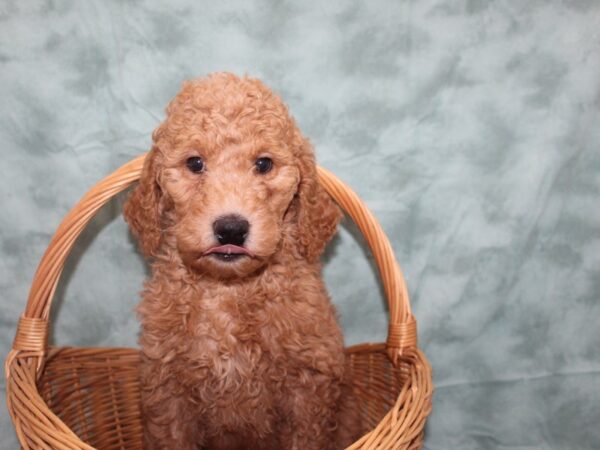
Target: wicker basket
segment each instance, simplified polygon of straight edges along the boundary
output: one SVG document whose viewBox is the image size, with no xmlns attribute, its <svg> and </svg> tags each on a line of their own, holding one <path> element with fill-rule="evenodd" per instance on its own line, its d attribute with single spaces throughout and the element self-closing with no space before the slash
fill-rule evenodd
<svg viewBox="0 0 600 450">
<path fill-rule="evenodd" d="M 51 302 L 66 259 L 77 237 L 96 212 L 112 197 L 139 179 L 145 154 L 125 165 L 91 189 L 63 220 L 40 263 L 32 284 L 26 309 L 19 322 L 13 346 L 6 360 L 7 402 L 21 446 L 26 449 L 140 449 L 142 445 L 138 375 L 139 354 L 136 349 L 114 348 L 56 348 L 47 346 Z M 346 349 L 348 363 L 362 418 L 362 437 L 349 449 L 418 449 L 422 445 L 424 425 L 431 408 L 432 385 L 430 365 L 417 347 L 416 322 L 411 313 L 406 287 L 388 240 L 378 223 L 357 196 L 345 185 L 325 169 L 319 168 L 320 183 L 356 223 L 365 237 L 374 255 L 389 304 L 390 323 L 386 343 L 357 345 Z"/>
</svg>

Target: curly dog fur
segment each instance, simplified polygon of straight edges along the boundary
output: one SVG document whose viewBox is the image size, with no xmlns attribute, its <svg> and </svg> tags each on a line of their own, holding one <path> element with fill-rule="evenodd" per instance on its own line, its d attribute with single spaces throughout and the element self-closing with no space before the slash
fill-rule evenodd
<svg viewBox="0 0 600 450">
<path fill-rule="evenodd" d="M 341 212 L 318 183 L 313 150 L 296 125 L 281 100 L 258 80 L 221 73 L 187 83 L 168 106 L 166 120 L 153 132 L 153 146 L 145 162 L 141 180 L 125 204 L 125 216 L 145 255 L 152 259 L 152 277 L 147 281 L 138 310 L 142 328 L 140 340 L 142 351 L 141 383 L 146 447 L 152 449 L 337 449 L 352 443 L 356 420 L 345 380 L 343 338 L 320 274 L 319 258 L 341 219 Z M 252 255 L 226 261 L 205 253 L 215 243 L 214 220 L 231 213 L 246 218 L 250 226 L 245 246 Z M 273 161 L 272 170 L 259 174 L 254 162 L 265 156 Z M 203 170 L 196 174 L 185 165 L 189 158 L 202 157 Z"/>
</svg>

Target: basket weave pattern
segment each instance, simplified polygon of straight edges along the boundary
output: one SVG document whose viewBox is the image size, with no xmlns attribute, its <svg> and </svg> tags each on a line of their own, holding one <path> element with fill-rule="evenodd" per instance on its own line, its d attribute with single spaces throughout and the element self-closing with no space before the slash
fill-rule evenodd
<svg viewBox="0 0 600 450">
<path fill-rule="evenodd" d="M 115 195 L 139 179 L 145 154 L 126 164 L 92 188 L 62 221 L 38 267 L 31 288 L 27 305 L 18 325 L 12 349 L 5 361 L 8 407 L 21 445 L 26 449 L 142 449 L 142 432 L 138 375 L 139 353 L 134 349 L 108 348 L 54 348 L 47 345 L 50 306 L 66 259 L 77 237 L 98 210 Z M 425 422 L 431 410 L 432 381 L 430 365 L 417 346 L 416 322 L 411 312 L 407 288 L 389 242 L 375 218 L 353 191 L 325 169 L 319 168 L 319 178 L 322 185 L 359 227 L 373 253 L 388 302 L 390 319 L 386 344 L 363 344 L 346 349 L 348 368 L 360 409 L 362 437 L 347 449 L 421 449 Z"/>
</svg>

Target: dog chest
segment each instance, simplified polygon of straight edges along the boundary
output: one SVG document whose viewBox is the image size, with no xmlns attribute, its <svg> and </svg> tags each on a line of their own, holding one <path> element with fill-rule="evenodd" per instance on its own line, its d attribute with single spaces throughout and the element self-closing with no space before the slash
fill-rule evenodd
<svg viewBox="0 0 600 450">
<path fill-rule="evenodd" d="M 204 411 L 203 415 L 208 426 L 215 425 L 215 433 L 225 430 L 247 430 L 253 434 L 264 435 L 269 434 L 271 425 L 276 419 L 277 397 L 286 374 L 274 363 L 271 353 L 265 350 L 260 335 L 235 318 L 222 312 L 218 314 L 212 314 L 196 326 L 196 331 L 190 357 L 198 358 L 190 364 L 197 367 L 199 378 L 191 387 L 193 397 Z"/>
</svg>

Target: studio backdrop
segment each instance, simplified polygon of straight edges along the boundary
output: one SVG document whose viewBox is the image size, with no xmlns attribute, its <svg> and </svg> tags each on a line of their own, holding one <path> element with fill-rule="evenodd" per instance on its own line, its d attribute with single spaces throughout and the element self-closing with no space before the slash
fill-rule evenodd
<svg viewBox="0 0 600 450">
<path fill-rule="evenodd" d="M 0 291 L 0 354 L 8 353 L 37 263 L 63 216 L 94 183 L 150 147 L 152 130 L 163 120 L 165 107 L 184 80 L 223 70 L 260 78 L 283 98 L 304 133 L 314 143 L 318 162 L 352 187 L 381 221 L 404 271 L 419 327 L 419 344 L 433 366 L 435 390 L 425 441 L 425 449 L 600 449 L 600 12 L 598 1 L 296 1 L 25 1 L 0 3 Z M 103 209 L 78 242 L 66 266 L 53 310 L 52 342 L 59 345 L 96 346 L 136 346 L 138 324 L 133 310 L 148 270 L 121 216 L 123 195 Z M 324 274 L 349 344 L 384 340 L 387 328 L 386 308 L 373 263 L 357 230 L 347 221 L 327 252 Z M 19 447 L 5 406 L 0 407 L 0 448 Z"/>
</svg>

